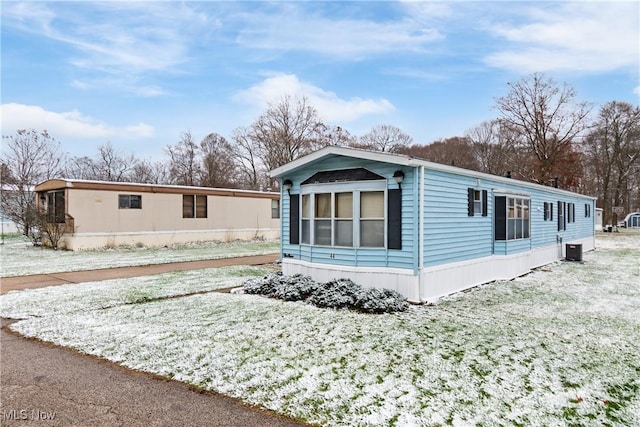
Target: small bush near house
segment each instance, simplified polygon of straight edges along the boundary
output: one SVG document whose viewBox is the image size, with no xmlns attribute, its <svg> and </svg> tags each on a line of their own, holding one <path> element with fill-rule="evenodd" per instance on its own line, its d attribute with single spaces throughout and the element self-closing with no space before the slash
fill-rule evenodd
<svg viewBox="0 0 640 427">
<path fill-rule="evenodd" d="M 364 288 L 347 279 L 338 279 L 323 283 L 314 282 L 310 277 L 298 274 L 293 276 L 284 276 L 280 273 L 274 273 L 261 278 L 249 279 L 243 284 L 243 292 L 250 294 L 256 294 L 289 301 L 303 301 L 322 308 L 346 308 L 368 313 L 386 313 L 406 311 L 409 305 L 406 299 L 400 294 L 390 289 Z"/>
<path fill-rule="evenodd" d="M 361 287 L 357 285 L 349 279 L 337 279 L 325 283 L 317 284 L 316 289 L 307 301 L 313 305 L 324 308 L 355 308 L 358 293 L 362 291 Z"/>
</svg>

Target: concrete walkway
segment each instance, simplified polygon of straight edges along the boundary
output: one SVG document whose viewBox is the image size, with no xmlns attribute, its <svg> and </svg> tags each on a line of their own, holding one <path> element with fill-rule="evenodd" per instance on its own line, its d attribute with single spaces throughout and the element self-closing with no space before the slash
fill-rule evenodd
<svg viewBox="0 0 640 427">
<path fill-rule="evenodd" d="M 0 333 L 0 426 L 129 426 L 133 427 L 164 426 L 294 427 L 306 424 L 245 404 L 239 400 L 215 393 L 198 391 L 183 383 L 124 368 L 110 362 L 66 348 L 19 336 L 6 328 L 13 320 L 2 319 L 2 329 Z M 273 263 L 279 258 L 277 254 L 236 258 L 105 269 L 5 278 L 1 278 L 1 293 L 13 290 L 157 274 L 168 272 L 239 265 L 259 265 Z"/>
<path fill-rule="evenodd" d="M 72 272 L 44 274 L 0 278 L 0 294 L 15 290 L 34 288 L 71 283 L 79 283 L 121 278 L 144 276 L 170 272 L 210 268 L 216 268 L 237 265 L 259 265 L 275 263 L 279 258 L 279 254 L 262 255 L 208 260 L 179 262 L 160 264 L 102 269 Z"/>
</svg>

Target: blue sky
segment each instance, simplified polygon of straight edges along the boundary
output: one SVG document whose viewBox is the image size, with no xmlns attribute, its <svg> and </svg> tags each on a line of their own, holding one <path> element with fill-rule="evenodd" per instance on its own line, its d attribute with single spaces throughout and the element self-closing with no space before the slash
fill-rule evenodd
<svg viewBox="0 0 640 427">
<path fill-rule="evenodd" d="M 497 116 L 494 99 L 507 93 L 509 83 L 538 71 L 576 88 L 579 100 L 594 103 L 594 115 L 601 104 L 614 100 L 640 104 L 640 3 L 633 1 L 605 2 L 440 1 L 277 2 L 84 2 L 18 2 L 2 1 L 2 135 L 9 135 L 22 128 L 47 129 L 72 156 L 95 156 L 98 146 L 110 141 L 117 150 L 147 159 L 164 159 L 164 146 L 178 142 L 183 131 L 190 131 L 197 142 L 212 131 L 229 138 L 235 128 L 250 125 L 269 105 L 285 96 L 306 96 L 327 124 L 339 125 L 358 137 L 379 124 L 395 124 L 420 144 L 463 134 L 468 129 Z"/>
</svg>

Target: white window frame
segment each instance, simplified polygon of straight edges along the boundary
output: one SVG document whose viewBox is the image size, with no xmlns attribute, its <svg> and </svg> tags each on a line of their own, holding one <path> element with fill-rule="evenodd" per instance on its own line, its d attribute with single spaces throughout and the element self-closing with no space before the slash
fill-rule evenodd
<svg viewBox="0 0 640 427">
<path fill-rule="evenodd" d="M 477 215 L 482 215 L 483 211 L 483 205 L 482 190 L 480 189 L 473 189 L 474 195 L 474 216 Z"/>
<path fill-rule="evenodd" d="M 305 185 L 301 186 L 300 209 L 300 244 L 308 246 L 346 248 L 353 249 L 357 248 L 370 249 L 386 249 L 388 232 L 387 227 L 387 220 L 388 216 L 387 207 L 388 203 L 387 180 L 373 180 L 360 182 L 340 183 L 314 184 Z M 384 227 L 383 246 L 377 247 L 365 246 L 361 246 L 360 241 L 360 194 L 364 192 L 383 192 L 383 204 L 384 214 L 383 223 Z M 352 227 L 353 237 L 352 246 L 340 246 L 336 245 L 335 232 L 335 225 L 336 221 L 342 219 L 336 217 L 335 206 L 335 195 L 339 193 L 353 193 Z M 315 194 L 331 194 L 330 202 L 331 238 L 331 245 L 321 245 L 315 244 Z M 303 221 L 309 221 L 309 240 L 304 242 L 302 230 L 302 225 Z M 309 196 L 309 217 L 304 217 L 303 202 L 303 197 Z"/>
<path fill-rule="evenodd" d="M 506 198 L 506 214 L 505 231 L 506 241 L 526 240 L 531 238 L 531 200 L 530 196 L 516 195 L 504 195 Z M 512 216 L 510 207 L 512 206 L 513 201 L 513 216 Z"/>
</svg>

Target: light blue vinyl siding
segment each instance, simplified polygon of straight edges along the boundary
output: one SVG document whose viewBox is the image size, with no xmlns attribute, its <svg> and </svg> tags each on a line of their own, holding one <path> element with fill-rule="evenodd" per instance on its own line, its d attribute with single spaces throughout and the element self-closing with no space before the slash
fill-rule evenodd
<svg viewBox="0 0 640 427">
<path fill-rule="evenodd" d="M 390 250 L 382 248 L 358 248 L 314 246 L 304 244 L 294 245 L 290 244 L 289 217 L 290 211 L 289 196 L 286 191 L 282 191 L 282 255 L 306 261 L 327 264 L 366 267 L 384 267 L 410 269 L 417 273 L 418 257 L 418 236 L 415 231 L 418 223 L 417 213 L 418 213 L 416 196 L 418 184 L 416 174 L 416 169 L 390 164 L 336 156 L 331 156 L 306 166 L 281 178 L 292 180 L 293 184 L 291 194 L 301 194 L 301 188 L 300 183 L 319 171 L 336 170 L 362 167 L 386 178 L 388 190 L 399 188 L 392 177 L 394 172 L 399 169 L 404 170 L 405 176 L 402 186 L 402 250 Z"/>
<path fill-rule="evenodd" d="M 509 184 L 488 179 L 479 179 L 445 172 L 425 170 L 424 241 L 424 263 L 426 267 L 496 255 L 506 255 L 529 251 L 535 248 L 564 243 L 593 235 L 595 204 L 590 198 L 558 192 L 552 188 L 523 186 L 516 180 Z M 513 193 L 512 197 L 528 196 L 530 200 L 530 238 L 504 241 L 494 241 L 494 199 L 496 192 L 500 194 Z M 468 216 L 467 193 L 468 187 L 488 191 L 488 216 Z M 567 222 L 566 231 L 557 231 L 557 201 L 575 204 L 575 223 Z M 553 203 L 553 221 L 544 221 L 544 202 Z M 585 203 L 590 205 L 591 217 L 585 218 Z"/>
<path fill-rule="evenodd" d="M 491 188 L 481 181 L 479 186 L 474 178 L 437 171 L 425 170 L 424 201 L 424 263 L 426 267 L 483 257 L 491 255 L 493 250 L 493 216 L 491 194 Z M 468 206 L 467 191 L 469 187 L 481 190 L 488 190 L 488 216 L 483 217 L 479 214 L 468 216 Z"/>
<path fill-rule="evenodd" d="M 485 176 L 480 179 L 451 171 L 434 170 L 424 167 L 424 241 L 423 258 L 425 267 L 434 266 L 497 255 L 506 255 L 529 251 L 536 248 L 562 244 L 594 235 L 595 201 L 590 198 L 562 191 L 549 187 L 533 187 L 516 180 L 493 179 Z M 396 189 L 397 185 L 392 178 L 394 171 L 400 169 L 406 174 L 402 186 L 402 249 L 329 247 L 289 244 L 289 196 L 286 191 L 282 191 L 282 256 L 312 262 L 337 265 L 367 267 L 384 267 L 410 269 L 417 275 L 419 264 L 419 241 L 420 187 L 419 178 L 420 168 L 409 167 L 348 157 L 331 155 L 279 177 L 293 181 L 292 194 L 300 194 L 302 182 L 317 172 L 362 167 L 386 178 L 388 189 Z M 494 241 L 494 198 L 498 193 L 510 197 L 527 197 L 530 201 L 530 238 L 517 240 Z M 487 191 L 487 217 L 480 214 L 468 216 L 468 188 Z M 557 231 L 558 201 L 575 204 L 575 222 L 567 223 L 565 231 Z M 553 221 L 544 221 L 544 202 L 553 203 Z M 591 217 L 585 217 L 585 204 L 590 204 Z"/>
</svg>

